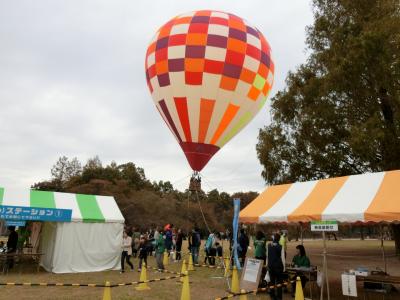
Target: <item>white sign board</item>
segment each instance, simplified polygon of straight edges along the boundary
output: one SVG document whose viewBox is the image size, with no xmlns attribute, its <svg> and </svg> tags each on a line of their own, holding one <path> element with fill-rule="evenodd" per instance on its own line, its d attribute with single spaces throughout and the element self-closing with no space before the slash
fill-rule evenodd
<svg viewBox="0 0 400 300">
<path fill-rule="evenodd" d="M 259 270 L 260 260 L 257 260 L 249 259 L 247 263 L 247 268 L 245 269 L 245 273 L 243 279 L 243 280 L 251 282 L 257 282 L 257 278 Z"/>
<path fill-rule="evenodd" d="M 342 292 L 344 296 L 358 297 L 357 296 L 357 292 L 356 277 L 355 275 L 347 274 L 343 274 L 341 275 L 342 283 Z"/>
<path fill-rule="evenodd" d="M 258 286 L 262 270 L 263 264 L 263 260 L 254 259 L 248 258 L 246 258 L 244 267 L 242 273 L 240 284 L 240 288 L 242 289 L 249 290 L 253 290 L 258 288 Z"/>
<path fill-rule="evenodd" d="M 311 224 L 311 231 L 318 231 L 333 232 L 337 232 L 338 230 L 338 225 L 337 221 L 312 221 Z"/>
</svg>

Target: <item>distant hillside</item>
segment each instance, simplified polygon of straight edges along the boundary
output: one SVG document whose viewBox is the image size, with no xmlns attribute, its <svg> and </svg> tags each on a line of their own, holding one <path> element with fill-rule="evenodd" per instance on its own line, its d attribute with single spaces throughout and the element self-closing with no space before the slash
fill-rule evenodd
<svg viewBox="0 0 400 300">
<path fill-rule="evenodd" d="M 195 224 L 206 232 L 206 226 L 201 213 L 199 202 L 204 214 L 205 219 L 210 229 L 223 230 L 231 225 L 233 212 L 232 203 L 232 198 L 242 198 L 242 207 L 245 206 L 259 194 L 255 192 L 237 193 L 230 195 L 224 192 L 221 193 L 216 189 L 207 193 L 201 192 L 197 195 L 186 191 L 182 192 L 174 189 L 170 182 L 150 182 L 146 177 L 143 169 L 130 162 L 125 164 L 118 165 L 114 162 L 104 167 L 98 157 L 91 159 L 82 167 L 81 163 L 75 158 L 71 160 L 66 157 L 61 157 L 51 169 L 52 179 L 34 184 L 32 188 L 44 190 L 114 196 L 126 220 L 127 224 L 137 226 L 143 229 L 170 223 L 188 230 Z"/>
</svg>

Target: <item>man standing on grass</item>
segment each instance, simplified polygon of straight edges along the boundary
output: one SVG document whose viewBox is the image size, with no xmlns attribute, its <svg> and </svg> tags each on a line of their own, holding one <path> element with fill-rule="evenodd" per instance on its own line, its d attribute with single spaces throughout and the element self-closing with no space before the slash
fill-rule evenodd
<svg viewBox="0 0 400 300">
<path fill-rule="evenodd" d="M 199 230 L 196 225 L 192 231 L 192 232 L 189 237 L 189 250 L 191 251 L 193 262 L 195 265 L 198 264 L 199 248 L 200 250 L 201 242 L 201 238 Z"/>
</svg>

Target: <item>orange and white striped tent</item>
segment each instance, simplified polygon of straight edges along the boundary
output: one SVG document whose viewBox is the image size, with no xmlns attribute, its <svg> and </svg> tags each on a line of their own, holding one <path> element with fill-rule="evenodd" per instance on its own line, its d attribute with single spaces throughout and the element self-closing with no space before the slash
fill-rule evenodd
<svg viewBox="0 0 400 300">
<path fill-rule="evenodd" d="M 386 172 L 370 173 L 297 183 L 270 186 L 254 200 L 240 212 L 240 221 L 246 223 L 294 222 L 306 222 L 318 220 L 336 220 L 340 222 L 400 222 L 400 170 Z"/>
</svg>

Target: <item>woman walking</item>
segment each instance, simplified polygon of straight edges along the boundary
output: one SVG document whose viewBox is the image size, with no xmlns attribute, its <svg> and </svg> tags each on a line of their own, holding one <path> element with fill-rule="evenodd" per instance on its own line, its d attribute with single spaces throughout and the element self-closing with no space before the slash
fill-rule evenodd
<svg viewBox="0 0 400 300">
<path fill-rule="evenodd" d="M 130 261 L 130 257 L 132 253 L 132 238 L 128 236 L 127 232 L 125 231 L 124 230 L 123 235 L 122 249 L 121 262 L 121 272 L 119 273 L 124 273 L 124 263 L 126 259 L 127 264 L 131 267 L 131 270 L 135 269 L 134 268 L 133 264 Z"/>
</svg>

